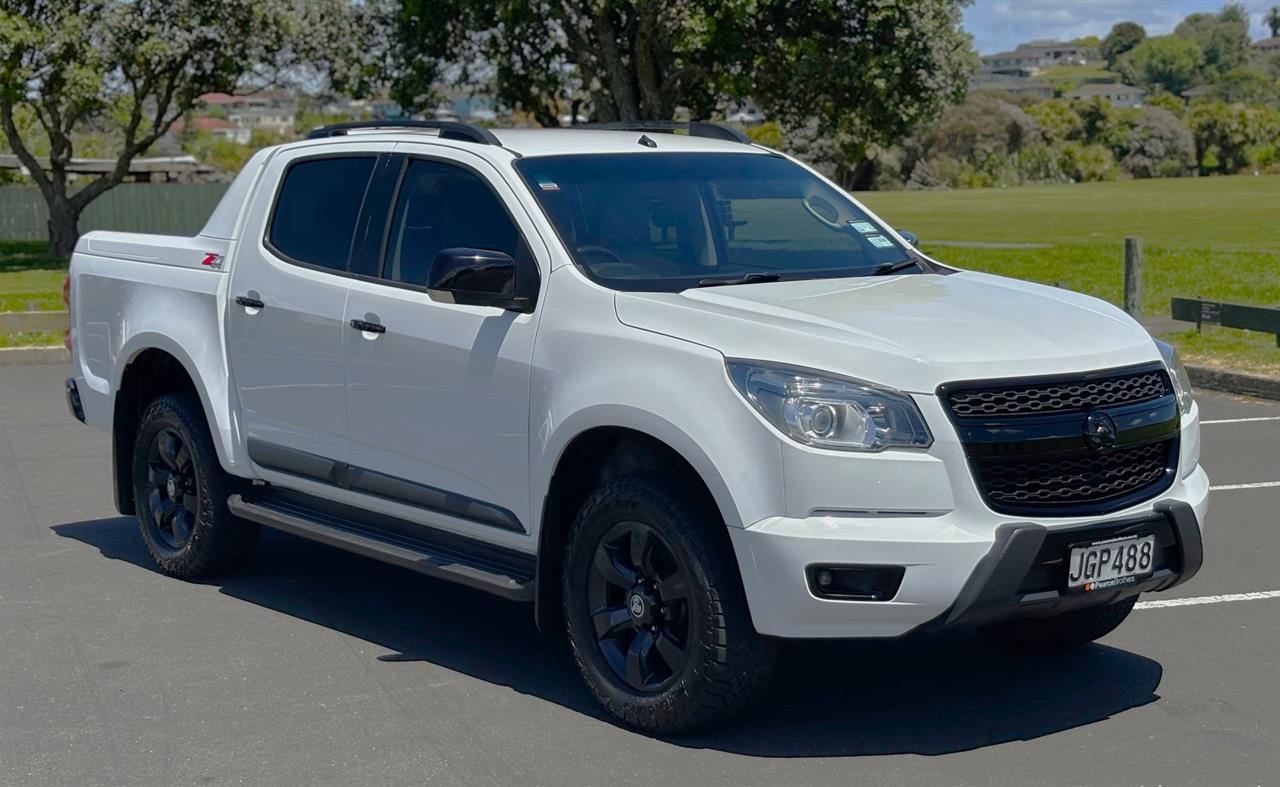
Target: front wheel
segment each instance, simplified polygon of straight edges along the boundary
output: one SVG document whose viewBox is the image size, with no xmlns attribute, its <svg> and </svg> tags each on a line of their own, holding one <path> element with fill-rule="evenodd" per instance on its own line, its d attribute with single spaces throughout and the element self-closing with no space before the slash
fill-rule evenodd
<svg viewBox="0 0 1280 787">
<path fill-rule="evenodd" d="M 1108 605 L 1079 609 L 1048 618 L 1017 620 L 993 624 L 980 629 L 989 642 L 1005 649 L 1019 651 L 1059 651 L 1081 646 L 1100 638 L 1116 629 L 1128 617 L 1139 597 L 1135 595 L 1127 599 Z"/>
<path fill-rule="evenodd" d="M 647 732 L 673 733 L 720 721 L 754 703 L 764 691 L 775 660 L 775 645 L 755 633 L 727 539 L 717 529 L 725 527 L 712 506 L 696 504 L 697 496 L 662 476 L 648 474 L 615 480 L 602 485 L 582 507 L 569 537 L 563 580 L 564 609 L 570 643 L 580 672 L 599 702 L 622 722 Z"/>
</svg>

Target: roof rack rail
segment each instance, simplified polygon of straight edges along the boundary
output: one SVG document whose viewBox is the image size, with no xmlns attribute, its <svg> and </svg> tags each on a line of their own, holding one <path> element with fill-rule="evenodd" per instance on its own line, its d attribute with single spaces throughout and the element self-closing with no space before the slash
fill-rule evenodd
<svg viewBox="0 0 1280 787">
<path fill-rule="evenodd" d="M 353 130 L 376 129 L 430 129 L 439 131 L 439 138 L 500 146 L 500 141 L 489 129 L 476 125 L 455 121 L 392 119 L 385 120 L 345 122 L 317 127 L 308 134 L 308 139 L 342 136 Z"/>
<path fill-rule="evenodd" d="M 752 140 L 739 130 L 727 126 L 701 121 L 667 121 L 651 120 L 649 121 L 623 121 L 581 124 L 573 125 L 568 128 L 581 129 L 615 130 L 666 133 L 672 133 L 683 130 L 690 136 L 718 139 L 745 144 L 754 144 Z"/>
</svg>

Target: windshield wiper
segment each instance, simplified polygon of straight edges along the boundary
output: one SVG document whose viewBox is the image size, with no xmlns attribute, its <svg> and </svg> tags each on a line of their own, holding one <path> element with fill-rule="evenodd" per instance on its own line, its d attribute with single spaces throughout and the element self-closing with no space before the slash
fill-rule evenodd
<svg viewBox="0 0 1280 787">
<path fill-rule="evenodd" d="M 782 278 L 779 274 L 767 273 L 748 273 L 743 275 L 734 277 L 708 278 L 699 280 L 697 286 L 705 287 L 757 283 L 777 282 Z"/>
<path fill-rule="evenodd" d="M 913 267 L 919 267 L 923 268 L 915 257 L 900 261 L 883 263 L 875 267 L 869 275 L 874 276 L 889 275 Z"/>
</svg>

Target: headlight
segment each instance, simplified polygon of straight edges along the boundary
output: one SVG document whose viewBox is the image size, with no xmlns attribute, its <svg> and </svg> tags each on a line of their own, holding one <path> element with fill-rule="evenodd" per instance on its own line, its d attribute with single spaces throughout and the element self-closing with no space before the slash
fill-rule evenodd
<svg viewBox="0 0 1280 787">
<path fill-rule="evenodd" d="M 932 444 L 932 437 L 917 406 L 907 394 L 857 381 L 832 377 L 805 369 L 757 364 L 743 361 L 728 361 L 728 375 L 744 398 L 773 425 L 796 441 L 816 447 L 852 451 L 875 452 L 891 447 L 925 448 Z"/>
<path fill-rule="evenodd" d="M 1194 400 L 1188 374 L 1180 359 L 1176 350 L 1172 345 L 1160 340 L 1155 340 L 1171 379 L 1174 391 L 1183 413 L 1189 412 Z"/>
</svg>

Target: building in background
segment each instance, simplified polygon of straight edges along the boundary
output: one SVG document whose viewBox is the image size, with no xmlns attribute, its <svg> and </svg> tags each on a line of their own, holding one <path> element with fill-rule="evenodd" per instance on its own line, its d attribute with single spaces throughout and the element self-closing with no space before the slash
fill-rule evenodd
<svg viewBox="0 0 1280 787">
<path fill-rule="evenodd" d="M 1140 88 L 1124 84 L 1110 83 L 1094 83 L 1083 85 L 1065 95 L 1069 98 L 1075 98 L 1087 100 L 1097 97 L 1105 99 L 1114 107 L 1120 108 L 1135 107 L 1141 107 L 1145 96 L 1145 91 Z"/>
</svg>

